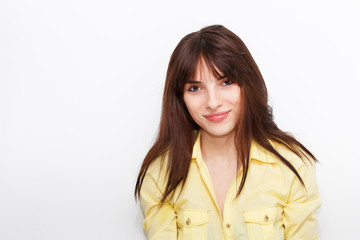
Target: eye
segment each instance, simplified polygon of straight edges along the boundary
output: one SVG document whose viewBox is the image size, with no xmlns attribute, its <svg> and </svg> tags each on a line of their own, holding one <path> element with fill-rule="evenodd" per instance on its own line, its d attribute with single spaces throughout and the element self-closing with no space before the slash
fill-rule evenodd
<svg viewBox="0 0 360 240">
<path fill-rule="evenodd" d="M 200 87 L 196 85 L 191 86 L 188 90 L 190 92 L 196 92 L 200 90 Z"/>
<path fill-rule="evenodd" d="M 222 86 L 227 86 L 233 84 L 234 82 L 230 80 L 225 80 L 222 82 Z"/>
</svg>

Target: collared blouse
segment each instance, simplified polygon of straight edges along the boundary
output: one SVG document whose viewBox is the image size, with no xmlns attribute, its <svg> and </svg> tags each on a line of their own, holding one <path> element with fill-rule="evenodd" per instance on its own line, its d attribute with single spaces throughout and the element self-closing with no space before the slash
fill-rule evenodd
<svg viewBox="0 0 360 240">
<path fill-rule="evenodd" d="M 254 142 L 251 146 L 249 170 L 245 185 L 240 195 L 236 197 L 242 174 L 242 168 L 228 190 L 224 204 L 222 216 L 218 205 L 208 169 L 201 155 L 200 142 L 200 133 L 193 147 L 193 153 L 187 178 L 182 190 L 180 192 L 181 185 L 176 189 L 172 197 L 168 197 L 164 204 L 159 208 L 159 204 L 166 185 L 166 169 L 167 155 L 162 165 L 161 157 L 152 163 L 146 173 L 140 193 L 140 200 L 145 218 L 143 223 L 148 239 L 155 240 L 211 240 L 245 239 L 254 240 L 282 240 L 286 239 L 297 240 L 313 240 L 318 239 L 317 226 L 317 211 L 320 205 L 320 201 L 315 174 L 315 164 L 306 160 L 302 161 L 297 155 L 279 144 L 273 144 L 277 151 L 293 165 L 305 184 L 305 188 L 292 171 L 274 155 Z"/>
</svg>

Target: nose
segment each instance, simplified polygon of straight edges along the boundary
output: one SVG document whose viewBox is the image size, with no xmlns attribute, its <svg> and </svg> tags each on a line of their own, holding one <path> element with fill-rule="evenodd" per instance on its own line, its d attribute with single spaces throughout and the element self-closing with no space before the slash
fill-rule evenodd
<svg viewBox="0 0 360 240">
<path fill-rule="evenodd" d="M 216 88 L 214 89 L 208 90 L 207 98 L 207 102 L 206 107 L 209 109 L 214 110 L 222 106 L 222 97 L 220 93 L 218 92 Z"/>
</svg>

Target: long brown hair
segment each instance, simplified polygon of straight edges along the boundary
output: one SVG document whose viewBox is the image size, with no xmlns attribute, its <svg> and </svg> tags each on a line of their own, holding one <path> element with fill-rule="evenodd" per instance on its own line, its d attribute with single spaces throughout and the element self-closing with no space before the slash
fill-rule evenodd
<svg viewBox="0 0 360 240">
<path fill-rule="evenodd" d="M 237 196 L 239 195 L 244 185 L 249 170 L 249 155 L 251 142 L 255 141 L 261 146 L 276 156 L 293 171 L 303 185 L 303 181 L 293 165 L 280 154 L 269 141 L 281 144 L 303 159 L 317 161 L 313 154 L 291 135 L 279 129 L 273 119 L 272 109 L 268 104 L 268 96 L 265 83 L 258 67 L 244 43 L 237 35 L 221 25 L 212 25 L 187 35 L 180 41 L 171 56 L 167 72 L 163 98 L 161 120 L 157 140 L 147 154 L 140 169 L 135 188 L 135 198 L 139 197 L 141 186 L 147 170 L 152 162 L 159 157 L 168 154 L 167 175 L 167 183 L 161 199 L 161 204 L 181 183 L 182 187 L 186 180 L 192 156 L 192 149 L 195 139 L 194 130 L 199 130 L 199 126 L 195 123 L 188 112 L 183 100 L 184 86 L 195 74 L 200 59 L 204 60 L 215 76 L 220 76 L 219 69 L 224 76 L 238 84 L 241 89 L 241 107 L 239 121 L 235 129 L 235 143 L 238 155 L 238 164 L 243 164 L 243 173 Z"/>
</svg>

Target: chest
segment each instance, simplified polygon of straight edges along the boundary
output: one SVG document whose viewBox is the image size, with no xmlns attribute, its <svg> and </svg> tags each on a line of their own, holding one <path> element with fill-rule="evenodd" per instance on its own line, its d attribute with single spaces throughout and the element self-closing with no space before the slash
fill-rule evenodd
<svg viewBox="0 0 360 240">
<path fill-rule="evenodd" d="M 212 187 L 215 195 L 216 201 L 218 205 L 221 215 L 223 215 L 224 202 L 229 191 L 230 187 L 234 180 L 236 176 L 236 165 L 234 166 L 220 166 L 208 164 L 207 167 L 211 183 L 211 187 Z"/>
<path fill-rule="evenodd" d="M 282 206 L 289 192 L 280 173 L 276 170 L 272 170 L 270 166 L 260 167 L 255 172 L 253 167 L 249 174 L 244 188 L 240 196 L 236 198 L 236 194 L 242 177 L 242 170 L 236 177 L 234 172 L 230 171 L 221 171 L 192 163 L 190 167 L 187 180 L 180 194 L 175 196 L 174 208 L 178 216 L 177 220 L 180 234 L 186 235 L 186 231 L 192 226 L 201 229 L 201 237 L 207 232 L 209 238 L 203 239 L 226 239 L 225 235 L 234 236 L 234 239 L 248 239 L 248 227 L 253 227 L 259 228 L 263 226 L 258 222 L 271 223 L 274 228 L 279 229 L 278 234 L 282 235 L 281 231 L 282 227 L 281 219 L 282 213 Z M 256 229 L 255 234 L 261 230 Z M 184 239 L 193 239 L 184 237 Z"/>
<path fill-rule="evenodd" d="M 199 166 L 196 162 L 192 162 L 189 169 L 188 176 L 183 188 L 178 188 L 174 196 L 174 203 L 175 209 L 187 208 L 188 209 L 202 209 L 212 211 L 220 217 L 227 211 L 233 212 L 234 208 L 238 211 L 243 211 L 247 209 L 256 208 L 267 206 L 280 206 L 286 203 L 289 192 L 289 184 L 292 182 L 286 178 L 279 170 L 268 165 L 258 166 L 250 168 L 248 174 L 244 187 L 239 197 L 236 197 L 242 178 L 242 170 L 238 173 L 234 171 L 220 171 L 204 164 Z"/>
</svg>

